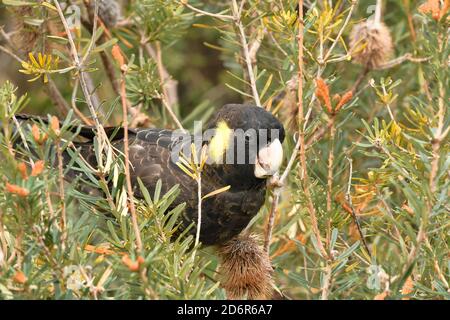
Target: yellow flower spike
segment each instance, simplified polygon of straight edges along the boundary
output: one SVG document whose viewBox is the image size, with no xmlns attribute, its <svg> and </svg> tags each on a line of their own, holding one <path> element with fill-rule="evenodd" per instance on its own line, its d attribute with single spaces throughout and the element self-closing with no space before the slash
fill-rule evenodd
<svg viewBox="0 0 450 320">
<path fill-rule="evenodd" d="M 31 62 L 32 67 L 39 68 L 39 65 L 34 56 L 32 52 L 31 52 L 28 54 L 29 58 L 29 59 Z"/>
</svg>

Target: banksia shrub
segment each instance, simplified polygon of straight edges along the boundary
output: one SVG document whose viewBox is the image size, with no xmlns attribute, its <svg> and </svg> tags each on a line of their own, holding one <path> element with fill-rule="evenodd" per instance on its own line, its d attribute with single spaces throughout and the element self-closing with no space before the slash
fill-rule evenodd
<svg viewBox="0 0 450 320">
<path fill-rule="evenodd" d="M 375 1 L 304 1 L 302 18 L 298 1 L 97 0 L 100 23 L 93 23 L 94 0 L 48 1 L 0 0 L 0 299 L 278 299 L 450 299 L 449 233 L 450 137 L 449 20 L 450 0 L 378 1 L 373 19 L 367 15 Z M 278 119 L 285 129 L 283 143 L 266 145 L 283 161 L 266 185 L 256 178 L 254 167 L 244 165 L 247 177 L 239 172 L 227 179 L 220 171 L 209 177 L 209 163 L 215 152 L 198 151 L 201 161 L 185 158 L 176 164 L 169 155 L 181 140 L 169 139 L 169 130 L 183 129 L 195 135 L 220 107 L 229 103 L 259 105 Z M 245 232 L 220 246 L 207 246 L 201 232 L 222 238 L 216 228 L 234 233 L 246 223 Z M 195 184 L 167 186 L 186 174 L 195 179 Z M 134 133 L 143 126 L 150 128 L 142 145 Z M 226 138 L 231 128 L 221 121 L 216 128 Z M 241 195 L 258 188 L 259 202 Z M 156 165 L 140 166 L 136 159 L 142 156 L 143 162 L 161 159 Z M 124 137 L 129 139 L 129 179 Z M 218 146 L 231 145 L 231 139 L 216 139 Z M 218 196 L 225 190 L 233 195 L 232 201 Z M 237 117 L 240 122 L 253 125 L 253 118 Z M 237 149 L 234 158 L 250 155 Z M 208 228 L 196 228 L 199 221 L 210 224 Z"/>
</svg>

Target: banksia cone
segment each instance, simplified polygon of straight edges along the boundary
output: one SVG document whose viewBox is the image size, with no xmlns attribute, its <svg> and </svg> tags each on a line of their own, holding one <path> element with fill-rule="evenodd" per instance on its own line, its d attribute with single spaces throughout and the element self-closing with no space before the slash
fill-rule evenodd
<svg viewBox="0 0 450 320">
<path fill-rule="evenodd" d="M 12 43 L 17 50 L 20 56 L 22 56 L 27 54 L 35 49 L 40 36 L 40 32 L 38 27 L 34 26 L 28 25 L 24 22 L 24 17 L 32 16 L 33 12 L 32 6 L 23 6 L 19 7 L 12 8 L 13 14 L 13 35 L 11 38 Z"/>
<path fill-rule="evenodd" d="M 57 13 L 50 11 L 48 17 L 44 20 L 40 26 L 37 26 L 26 23 L 27 18 L 32 18 L 36 17 L 37 13 L 33 6 L 10 7 L 11 13 L 12 26 L 11 39 L 13 49 L 17 50 L 17 54 L 21 57 L 27 56 L 30 52 L 40 52 L 44 54 L 49 54 L 55 49 L 61 51 L 65 51 L 66 46 L 57 43 L 46 38 L 47 35 L 60 36 L 63 31 L 62 25 L 56 17 Z"/>
<path fill-rule="evenodd" d="M 222 262 L 219 272 L 221 276 L 221 280 L 222 286 L 225 290 L 229 299 L 241 299 L 245 297 L 249 299 L 270 299 L 272 291 L 272 268 L 268 254 L 263 249 L 259 244 L 258 236 L 250 234 L 243 234 L 234 238 L 218 249 Z"/>
<path fill-rule="evenodd" d="M 353 28 L 350 35 L 350 50 L 353 60 L 363 65 L 370 69 L 377 69 L 387 61 L 392 53 L 393 49 L 393 44 L 389 29 L 384 23 L 371 20 L 367 20 L 356 25 Z"/>
<path fill-rule="evenodd" d="M 112 28 L 116 26 L 118 21 L 121 19 L 121 8 L 119 3 L 115 0 L 98 0 L 98 15 L 106 26 L 108 28 Z M 90 6 L 93 11 L 95 7 L 95 0 L 90 0 Z"/>
</svg>

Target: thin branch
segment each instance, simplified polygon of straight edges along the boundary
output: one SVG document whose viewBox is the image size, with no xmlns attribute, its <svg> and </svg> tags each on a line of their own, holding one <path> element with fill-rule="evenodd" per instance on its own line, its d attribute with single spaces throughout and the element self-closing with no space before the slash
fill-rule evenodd
<svg viewBox="0 0 450 320">
<path fill-rule="evenodd" d="M 93 103 L 91 93 L 90 93 L 86 79 L 86 75 L 84 71 L 78 55 L 77 49 L 72 36 L 70 28 L 64 15 L 58 0 L 54 0 L 55 6 L 61 21 L 64 27 L 71 50 L 71 55 L 73 59 L 74 64 L 77 69 L 79 74 L 80 84 L 92 117 L 94 121 L 96 128 L 99 134 L 105 138 L 105 141 L 107 141 L 107 137 L 102 126 L 99 121 L 97 114 L 96 109 Z M 96 3 L 96 13 L 98 12 L 98 8 Z"/>
<path fill-rule="evenodd" d="M 121 89 L 120 93 L 122 106 L 122 124 L 124 131 L 123 146 L 124 144 L 124 156 L 125 176 L 127 189 L 127 193 L 129 201 L 129 205 L 131 216 L 132 223 L 136 239 L 136 244 L 137 250 L 142 256 L 143 252 L 143 245 L 138 224 L 133 192 L 131 181 L 130 169 L 129 154 L 128 124 L 128 111 L 126 94 L 125 79 L 125 66 L 122 67 L 121 82 Z"/>
<path fill-rule="evenodd" d="M 325 268 L 325 274 L 324 276 L 322 289 L 321 300 L 328 300 L 328 296 L 329 296 L 332 278 L 332 268 L 328 263 Z"/>
<path fill-rule="evenodd" d="M 437 116 L 438 120 L 438 126 L 434 137 L 432 141 L 432 158 L 430 174 L 429 179 L 429 183 L 430 189 L 432 193 L 436 192 L 436 187 L 437 181 L 436 177 L 439 169 L 440 151 L 441 142 L 442 142 L 448 132 L 448 127 L 446 131 L 444 128 L 445 113 L 446 111 L 444 99 L 445 99 L 445 90 L 442 82 L 439 82 L 439 87 L 438 110 Z"/>
<path fill-rule="evenodd" d="M 200 235 L 202 219 L 202 191 L 201 174 L 198 174 L 196 181 L 197 181 L 197 196 L 198 206 L 197 211 L 198 209 L 197 226 L 195 242 L 195 246 L 197 247 L 199 243 L 200 239 Z"/>
<path fill-rule="evenodd" d="M 382 8 L 382 2 L 381 0 L 377 0 L 377 2 L 375 10 L 374 22 L 377 24 L 379 24 L 381 21 L 382 12 L 381 14 Z"/>
<path fill-rule="evenodd" d="M 164 83 L 167 80 L 163 66 L 162 59 L 162 53 L 161 49 L 160 44 L 161 43 L 157 42 L 156 47 L 156 61 L 158 69 L 159 77 L 160 75 L 162 89 L 163 93 L 161 99 L 164 106 L 169 113 L 172 119 L 180 129 L 184 131 L 184 129 L 180 121 L 177 117 L 173 110 L 173 105 L 170 104 L 168 98 L 169 100 L 169 95 L 167 89 L 167 88 Z"/>
<path fill-rule="evenodd" d="M 67 229 L 66 206 L 65 200 L 64 181 L 64 177 L 63 158 L 61 144 L 61 138 L 59 135 L 55 141 L 56 145 L 56 149 L 58 165 L 58 175 L 59 189 L 59 193 L 61 212 L 60 228 L 62 233 L 61 240 L 61 244 L 64 251 L 66 243 L 67 237 Z"/>
<path fill-rule="evenodd" d="M 252 60 L 250 54 L 244 27 L 241 19 L 240 10 L 238 8 L 236 0 L 233 0 L 232 11 L 233 9 L 233 16 L 235 23 L 236 27 L 238 28 L 240 41 L 242 48 L 246 65 L 252 92 L 252 95 L 256 105 L 258 106 L 262 106 L 256 84 L 256 80 L 253 68 Z"/>
<path fill-rule="evenodd" d="M 418 57 L 413 57 L 412 53 L 406 53 L 406 54 L 386 62 L 383 64 L 377 67 L 376 70 L 383 70 L 387 69 L 392 68 L 406 61 L 414 62 L 415 63 L 419 63 L 428 61 L 432 58 L 430 57 L 426 57 L 422 58 Z"/>
<path fill-rule="evenodd" d="M 364 247 L 368 255 L 371 256 L 371 253 L 368 246 L 363 233 L 362 230 L 360 223 L 355 211 L 352 200 L 351 191 L 352 180 L 353 172 L 353 162 L 352 158 L 348 157 L 347 158 L 349 162 L 349 177 L 348 181 L 346 194 L 345 196 L 351 210 L 351 215 L 357 227 L 357 229 Z"/>
<path fill-rule="evenodd" d="M 8 55 L 19 62 L 20 63 L 24 62 L 23 61 L 23 60 L 7 48 L 1 45 L 0 46 L 0 51 L 1 51 Z"/>
<path fill-rule="evenodd" d="M 104 51 L 99 52 L 106 74 L 109 79 L 113 89 L 116 94 L 120 96 L 120 85 L 116 75 L 116 71 L 112 62 L 108 54 Z M 112 38 L 111 34 L 106 26 L 99 16 L 97 19 L 105 31 L 100 37 L 97 41 L 97 44 L 101 44 L 107 42 L 107 40 Z M 91 9 L 93 9 L 91 5 L 86 5 L 90 19 L 94 21 L 95 12 Z M 81 21 L 85 28 L 89 30 L 89 29 L 93 29 L 92 23 L 83 18 Z"/>
<path fill-rule="evenodd" d="M 327 211 L 329 212 L 331 211 L 332 201 L 333 175 L 334 153 L 335 136 L 336 130 L 334 123 L 334 121 L 335 117 L 330 117 L 330 122 L 328 126 L 329 126 L 330 130 L 330 146 L 328 160 L 328 165 L 327 186 Z"/>
<path fill-rule="evenodd" d="M 315 209 L 310 191 L 310 184 L 309 177 L 307 173 L 306 153 L 305 134 L 305 124 L 303 100 L 303 35 L 304 31 L 303 8 L 303 0 L 299 0 L 299 27 L 297 40 L 298 50 L 298 120 L 300 147 L 300 172 L 299 170 L 300 179 L 303 180 L 303 190 L 307 201 L 308 211 L 310 216 L 312 229 L 317 241 L 319 250 L 324 259 L 329 256 L 324 247 L 321 237 Z"/>
<path fill-rule="evenodd" d="M 162 62 L 162 58 L 159 62 L 158 59 L 158 54 L 155 50 L 150 43 L 146 43 L 145 37 L 142 35 L 143 43 L 140 45 L 144 47 L 148 55 L 157 63 L 158 67 L 158 71 L 162 87 L 166 95 L 167 102 L 171 107 L 177 105 L 178 105 L 178 96 L 177 89 L 178 83 L 169 73 Z"/>
<path fill-rule="evenodd" d="M 220 19 L 223 20 L 231 20 L 235 17 L 228 15 L 220 14 L 207 12 L 197 8 L 189 4 L 187 0 L 180 0 L 181 4 L 193 11 L 197 13 L 202 16 L 207 16 Z"/>
<path fill-rule="evenodd" d="M 47 94 L 50 98 L 55 104 L 59 111 L 60 115 L 64 117 L 67 116 L 69 109 L 70 111 L 70 107 L 69 105 L 62 95 L 60 91 L 53 80 L 49 77 L 48 81 L 47 86 L 43 86 Z"/>
<path fill-rule="evenodd" d="M 71 100 L 72 109 L 73 109 L 75 114 L 87 125 L 92 125 L 92 122 L 86 117 L 84 115 L 78 108 L 76 104 L 76 98 L 78 90 L 79 84 L 79 79 L 76 79 L 75 82 L 72 93 Z"/>
</svg>

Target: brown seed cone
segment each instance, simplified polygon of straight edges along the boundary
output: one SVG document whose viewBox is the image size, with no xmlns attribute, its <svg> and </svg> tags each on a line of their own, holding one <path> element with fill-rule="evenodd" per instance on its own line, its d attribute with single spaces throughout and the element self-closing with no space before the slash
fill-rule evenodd
<svg viewBox="0 0 450 320">
<path fill-rule="evenodd" d="M 107 28 L 112 28 L 116 26 L 118 22 L 121 18 L 121 7 L 117 0 L 99 0 L 98 3 L 98 15 L 105 24 Z M 94 12 L 95 5 L 95 1 L 90 0 L 89 4 L 91 8 L 92 12 Z"/>
<path fill-rule="evenodd" d="M 23 18 L 28 16 L 32 16 L 33 10 L 32 6 L 23 6 L 12 9 L 14 17 L 14 21 L 12 29 L 13 30 L 13 34 L 11 38 L 12 43 L 17 51 L 18 49 L 19 56 L 24 56 L 33 51 L 35 47 L 40 36 L 39 29 L 38 27 L 28 25 L 24 23 Z"/>
<path fill-rule="evenodd" d="M 32 6 L 22 6 L 18 7 L 12 8 L 12 18 L 13 22 L 12 29 L 13 33 L 11 40 L 15 50 L 17 50 L 19 56 L 25 59 L 29 52 L 40 52 L 44 54 L 51 54 L 54 48 L 60 51 L 66 50 L 64 46 L 44 38 L 44 35 L 59 35 L 63 30 L 61 23 L 57 20 L 53 19 L 55 12 L 39 27 L 30 25 L 25 23 L 24 19 L 28 17 L 35 17 L 35 13 Z"/>
<path fill-rule="evenodd" d="M 259 239 L 256 235 L 250 234 L 241 234 L 228 242 L 219 248 L 219 252 L 222 262 L 219 271 L 222 286 L 225 290 L 229 299 L 241 299 L 245 297 L 252 300 L 257 299 L 271 299 L 273 282 L 272 277 L 273 270 L 268 255 L 259 244 Z"/>
<path fill-rule="evenodd" d="M 353 60 L 371 69 L 377 69 L 388 60 L 393 51 L 393 42 L 388 28 L 383 22 L 377 23 L 368 19 L 368 21 L 362 22 L 354 26 L 350 35 L 350 50 Z"/>
</svg>

